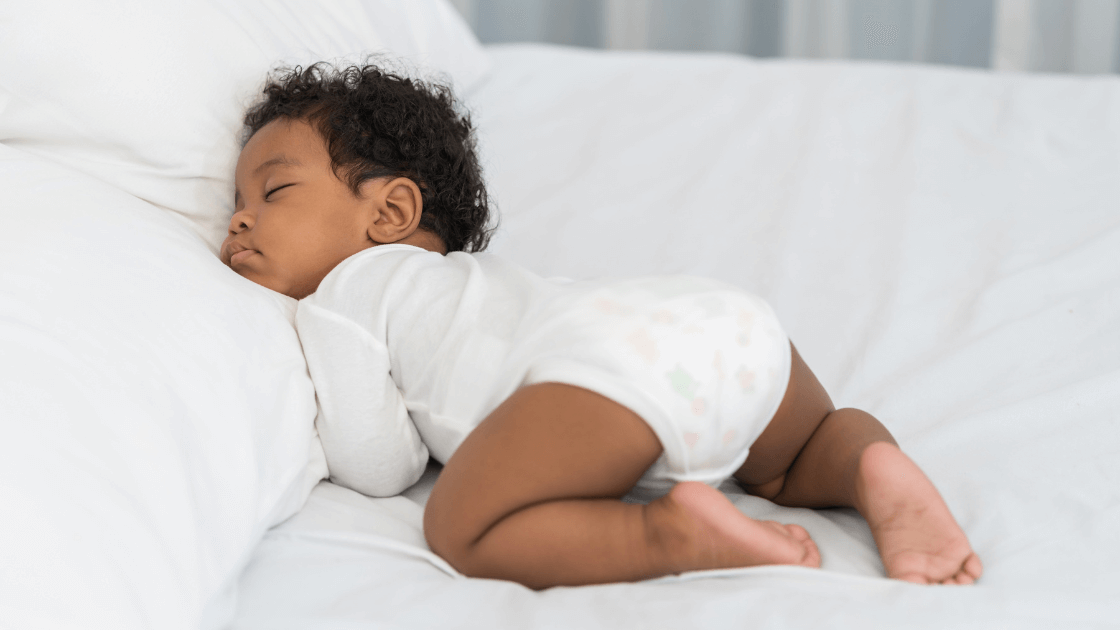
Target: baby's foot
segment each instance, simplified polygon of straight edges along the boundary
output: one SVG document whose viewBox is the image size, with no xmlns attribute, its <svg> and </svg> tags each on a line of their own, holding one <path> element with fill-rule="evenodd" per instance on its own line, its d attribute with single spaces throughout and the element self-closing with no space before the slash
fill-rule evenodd
<svg viewBox="0 0 1120 630">
<path fill-rule="evenodd" d="M 816 545 L 802 527 L 752 519 L 741 512 L 718 490 L 699 482 L 683 482 L 676 485 L 669 494 L 649 504 L 647 512 L 651 540 L 665 552 L 674 572 L 708 569 L 742 567 L 775 564 L 790 564 L 816 568 L 820 566 L 820 554 Z"/>
<path fill-rule="evenodd" d="M 861 510 L 870 526 L 889 577 L 922 584 L 970 584 L 980 577 L 982 568 L 979 558 L 972 550 L 967 539 L 934 486 L 913 461 L 894 445 L 882 441 L 866 447 L 860 459 L 857 489 Z"/>
</svg>

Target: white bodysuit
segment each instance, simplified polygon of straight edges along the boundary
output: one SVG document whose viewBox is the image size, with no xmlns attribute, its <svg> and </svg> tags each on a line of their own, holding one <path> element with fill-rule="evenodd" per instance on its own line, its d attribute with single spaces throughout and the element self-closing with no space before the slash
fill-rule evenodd
<svg viewBox="0 0 1120 630">
<path fill-rule="evenodd" d="M 370 496 L 394 496 L 418 480 L 430 456 L 445 463 L 473 428 L 521 385 L 556 381 L 593 390 L 631 409 L 651 426 L 665 451 L 639 482 L 635 495 L 650 498 L 666 493 L 677 481 L 696 480 L 715 485 L 730 476 L 746 458 L 750 446 L 770 421 L 783 397 L 790 373 L 791 347 L 771 308 L 762 300 L 723 282 L 686 275 L 575 282 L 545 279 L 492 254 L 455 252 L 445 256 L 407 244 L 373 246 L 345 260 L 327 275 L 316 292 L 298 303 L 297 328 L 317 395 L 319 414 L 316 421 L 333 481 Z"/>
</svg>

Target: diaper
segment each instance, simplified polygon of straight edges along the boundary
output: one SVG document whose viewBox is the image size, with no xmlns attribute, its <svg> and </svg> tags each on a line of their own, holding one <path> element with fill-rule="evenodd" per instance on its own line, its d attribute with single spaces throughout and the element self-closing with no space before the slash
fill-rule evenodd
<svg viewBox="0 0 1120 630">
<path fill-rule="evenodd" d="M 715 486 L 732 475 L 748 457 L 750 447 L 766 427 L 783 399 L 790 373 L 791 353 L 789 342 L 772 309 L 763 299 L 716 280 L 686 276 L 666 276 L 609 282 L 576 288 L 563 306 L 565 326 L 554 326 L 550 338 L 554 346 L 529 372 L 525 384 L 550 381 L 566 383 L 595 391 L 631 409 L 652 427 L 665 452 L 645 473 L 628 499 L 646 501 L 666 493 L 679 481 L 700 481 Z"/>
</svg>

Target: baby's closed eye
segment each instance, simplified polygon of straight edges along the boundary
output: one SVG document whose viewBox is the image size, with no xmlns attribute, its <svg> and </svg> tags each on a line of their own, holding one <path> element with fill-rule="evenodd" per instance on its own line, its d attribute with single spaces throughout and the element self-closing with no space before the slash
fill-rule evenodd
<svg viewBox="0 0 1120 630">
<path fill-rule="evenodd" d="M 264 197 L 266 200 L 273 194 L 278 191 L 291 186 L 296 185 L 293 183 L 281 185 L 266 192 Z"/>
</svg>

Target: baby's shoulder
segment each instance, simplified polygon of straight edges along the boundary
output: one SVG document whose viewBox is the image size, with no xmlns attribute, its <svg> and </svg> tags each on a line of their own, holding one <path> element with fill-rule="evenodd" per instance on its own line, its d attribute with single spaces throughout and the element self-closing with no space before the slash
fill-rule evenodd
<svg viewBox="0 0 1120 630">
<path fill-rule="evenodd" d="M 427 251 L 411 247 L 407 249 L 390 245 L 383 245 L 366 249 L 351 256 L 334 267 L 322 280 L 315 291 L 298 302 L 298 309 L 302 311 L 325 311 L 350 319 L 362 322 L 377 314 L 394 285 L 408 284 L 408 260 L 415 255 L 411 250 Z"/>
<path fill-rule="evenodd" d="M 316 291 L 305 299 L 321 304 L 339 299 L 345 299 L 347 295 L 354 293 L 384 292 L 394 284 L 408 283 L 417 277 L 445 273 L 456 265 L 441 254 L 409 245 L 387 244 L 368 248 L 349 257 L 337 265 L 324 277 Z"/>
</svg>

